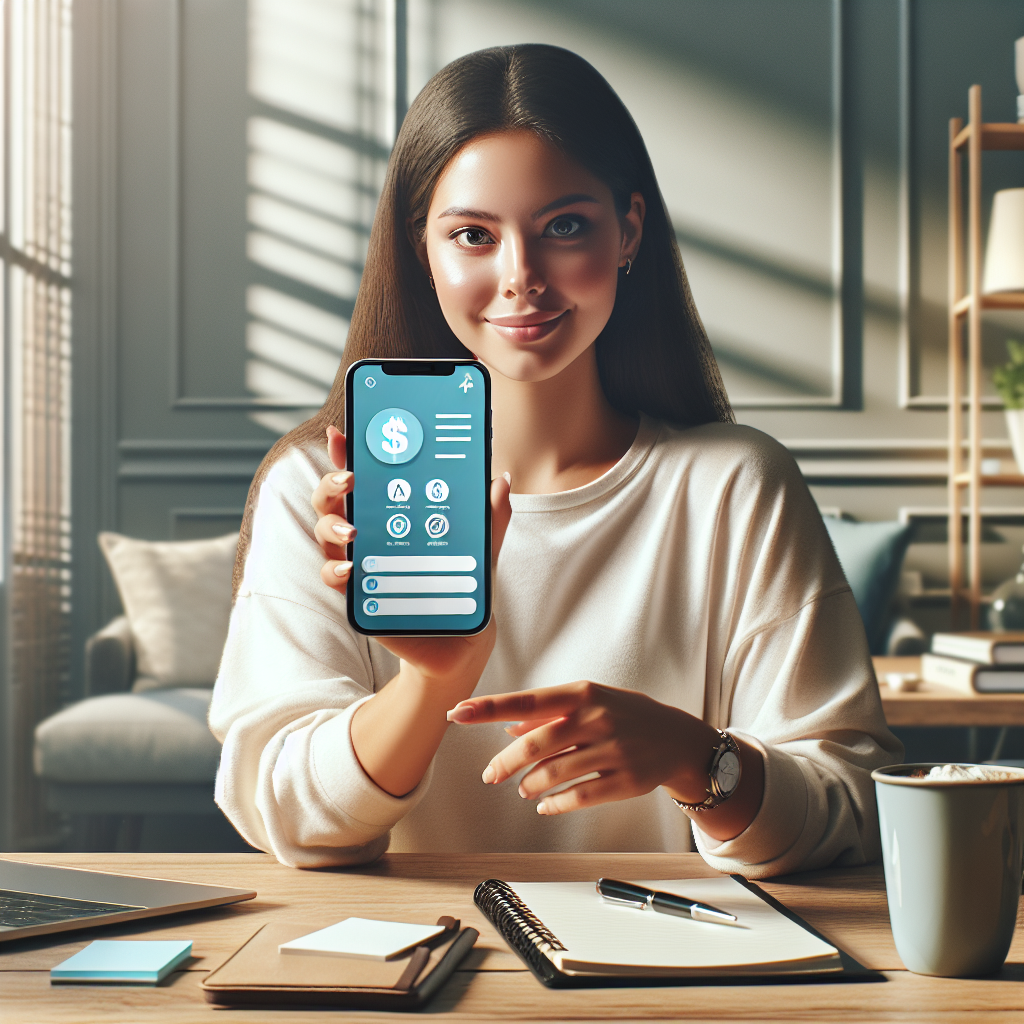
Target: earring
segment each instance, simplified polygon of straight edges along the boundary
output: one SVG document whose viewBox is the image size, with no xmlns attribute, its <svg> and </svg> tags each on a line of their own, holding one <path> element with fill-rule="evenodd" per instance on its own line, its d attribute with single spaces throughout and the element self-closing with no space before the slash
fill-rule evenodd
<svg viewBox="0 0 1024 1024">
<path fill-rule="evenodd" d="M 629 276 L 631 270 L 632 262 L 631 258 L 627 258 L 626 263 L 626 276 Z"/>
<path fill-rule="evenodd" d="M 428 273 L 428 276 L 431 289 L 436 291 L 436 288 L 432 274 Z"/>
</svg>

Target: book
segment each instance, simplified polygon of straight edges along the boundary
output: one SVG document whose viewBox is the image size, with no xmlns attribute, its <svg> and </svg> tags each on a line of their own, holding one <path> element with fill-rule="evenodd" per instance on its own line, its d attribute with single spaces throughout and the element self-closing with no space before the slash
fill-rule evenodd
<svg viewBox="0 0 1024 1024">
<path fill-rule="evenodd" d="M 462 928 L 460 920 L 445 915 L 435 922 L 441 933 L 420 943 L 406 955 L 387 960 L 341 957 L 334 955 L 281 955 L 280 947 L 310 934 L 310 926 L 327 926 L 330 920 L 276 921 L 264 925 L 219 967 L 213 970 L 201 984 L 207 1002 L 215 1005 L 240 1007 L 311 1006 L 372 1010 L 408 1011 L 421 1009 L 441 988 L 473 946 L 480 933 L 472 927 Z"/>
<path fill-rule="evenodd" d="M 945 686 L 967 693 L 1024 693 L 1024 665 L 988 665 L 952 657 L 927 653 L 922 656 L 921 675 L 924 681 Z"/>
<path fill-rule="evenodd" d="M 983 664 L 1024 666 L 1024 632 L 995 633 L 987 632 L 961 632 L 957 633 L 936 633 L 933 638 L 931 648 L 933 653 Z"/>
<path fill-rule="evenodd" d="M 707 878 L 637 882 L 642 886 L 699 900 L 736 915 L 737 923 L 729 926 L 613 904 L 601 898 L 593 882 L 504 882 L 493 878 L 478 885 L 474 901 L 540 981 L 551 988 L 616 980 L 627 983 L 738 977 L 819 976 L 843 972 L 843 964 L 838 950 L 756 887 L 735 875 Z"/>
<path fill-rule="evenodd" d="M 158 984 L 179 965 L 191 956 L 193 942 L 181 940 L 97 940 L 52 969 L 50 973 L 51 983 Z"/>
</svg>

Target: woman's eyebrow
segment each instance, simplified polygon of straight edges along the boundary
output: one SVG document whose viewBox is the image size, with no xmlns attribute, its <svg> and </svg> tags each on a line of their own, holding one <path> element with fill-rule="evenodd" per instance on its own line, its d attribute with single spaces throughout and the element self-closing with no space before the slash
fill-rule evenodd
<svg viewBox="0 0 1024 1024">
<path fill-rule="evenodd" d="M 497 215 L 481 211 L 460 207 L 450 207 L 437 215 L 438 219 L 455 216 L 466 218 L 481 220 L 497 221 L 501 219 Z"/>
<path fill-rule="evenodd" d="M 598 204 L 599 200 L 593 196 L 585 193 L 572 193 L 561 197 L 539 209 L 532 215 L 534 219 L 538 218 L 556 209 L 577 203 L 586 202 Z"/>
</svg>

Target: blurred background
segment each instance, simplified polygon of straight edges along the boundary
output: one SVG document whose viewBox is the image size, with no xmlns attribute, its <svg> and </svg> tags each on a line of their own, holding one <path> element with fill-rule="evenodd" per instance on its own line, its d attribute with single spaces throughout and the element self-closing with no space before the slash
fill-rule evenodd
<svg viewBox="0 0 1024 1024">
<path fill-rule="evenodd" d="M 243 0 L 2 0 L 0 195 L 3 327 L 0 609 L 0 849 L 52 849 L 92 843 L 169 849 L 240 849 L 241 840 L 207 807 L 200 822 L 179 804 L 143 824 L 145 801 L 133 810 L 97 804 L 107 831 L 76 830 L 74 808 L 53 799 L 32 740 L 37 723 L 104 689 L 89 681 L 86 641 L 123 610 L 96 538 L 103 529 L 148 541 L 200 541 L 237 530 L 251 477 L 272 442 L 322 404 L 339 364 L 389 150 L 410 101 L 434 72 L 458 55 L 496 44 L 548 41 L 590 59 L 624 99 L 648 143 L 692 284 L 739 419 L 778 437 L 795 455 L 824 514 L 848 520 L 910 524 L 909 545 L 897 588 L 898 611 L 927 634 L 948 624 L 946 508 L 947 184 L 949 118 L 967 116 L 967 89 L 982 84 L 985 121 L 1016 121 L 1013 41 L 1024 34 L 1024 7 L 1016 0 Z M 1024 495 L 1008 488 L 984 495 L 983 580 L 988 589 L 1016 571 L 1024 541 Z M 1023 154 L 997 153 L 985 156 L 984 223 L 994 190 L 1024 185 Z M 985 314 L 985 365 L 1004 362 L 1006 338 L 1024 336 L 1020 313 Z M 1000 400 L 987 382 L 986 455 L 1010 458 Z M 930 731 L 926 742 L 950 759 L 991 738 L 950 729 Z"/>
</svg>

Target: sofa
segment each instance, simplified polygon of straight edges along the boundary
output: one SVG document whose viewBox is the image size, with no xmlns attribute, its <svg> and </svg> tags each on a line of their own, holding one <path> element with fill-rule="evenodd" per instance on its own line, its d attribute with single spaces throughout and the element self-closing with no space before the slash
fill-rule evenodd
<svg viewBox="0 0 1024 1024">
<path fill-rule="evenodd" d="M 208 729 L 207 716 L 230 613 L 231 577 L 237 534 L 211 540 L 180 542 L 146 542 L 105 532 L 99 539 L 126 610 L 86 641 L 84 697 L 41 722 L 35 730 L 34 759 L 36 774 L 44 781 L 49 808 L 68 815 L 74 831 L 73 846 L 86 849 L 138 848 L 147 815 L 221 815 L 212 796 L 221 747 Z"/>
</svg>

